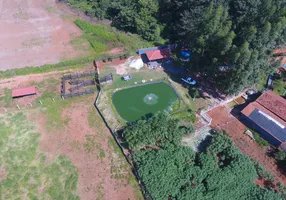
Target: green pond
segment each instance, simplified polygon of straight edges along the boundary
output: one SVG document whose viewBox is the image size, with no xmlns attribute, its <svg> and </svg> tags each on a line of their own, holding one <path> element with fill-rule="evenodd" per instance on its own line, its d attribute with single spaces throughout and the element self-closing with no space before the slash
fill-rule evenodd
<svg viewBox="0 0 286 200">
<path fill-rule="evenodd" d="M 113 94 L 112 99 L 114 105 L 117 111 L 122 118 L 128 122 L 132 122 L 137 120 L 147 115 L 154 114 L 159 111 L 167 110 L 168 111 L 172 111 L 172 105 L 178 100 L 177 96 L 171 87 L 167 84 L 163 82 L 158 83 L 150 84 L 129 88 L 117 91 Z"/>
</svg>

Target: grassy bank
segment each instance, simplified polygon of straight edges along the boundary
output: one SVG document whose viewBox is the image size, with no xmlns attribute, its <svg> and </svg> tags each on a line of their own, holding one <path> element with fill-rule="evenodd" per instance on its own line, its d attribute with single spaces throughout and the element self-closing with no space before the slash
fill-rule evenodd
<svg viewBox="0 0 286 200">
<path fill-rule="evenodd" d="M 95 57 L 90 56 L 88 57 L 78 58 L 76 59 L 64 61 L 54 64 L 46 64 L 48 65 L 30 67 L 20 68 L 3 71 L 0 71 L 0 78 L 4 79 L 5 78 L 9 78 L 17 76 L 25 75 L 36 74 L 45 73 L 55 71 L 61 71 L 69 69 L 77 68 L 81 68 L 87 64 L 88 63 L 92 63 L 94 58 Z"/>
<path fill-rule="evenodd" d="M 72 43 L 78 43 L 83 42 L 87 40 L 95 51 L 97 56 L 101 56 L 105 52 L 114 48 L 123 48 L 125 52 L 131 55 L 135 55 L 137 50 L 144 47 L 152 46 L 153 44 L 141 39 L 139 35 L 127 33 L 117 30 L 109 25 L 105 25 L 99 24 L 94 25 L 84 20 L 76 19 L 74 22 L 78 27 L 84 31 L 83 35 L 75 39 Z"/>
</svg>

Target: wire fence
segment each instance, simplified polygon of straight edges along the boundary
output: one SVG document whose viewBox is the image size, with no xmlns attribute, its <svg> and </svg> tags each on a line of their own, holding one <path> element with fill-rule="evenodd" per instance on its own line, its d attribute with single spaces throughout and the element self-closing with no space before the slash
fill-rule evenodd
<svg viewBox="0 0 286 200">
<path fill-rule="evenodd" d="M 87 86 L 96 85 L 96 83 L 95 76 L 99 75 L 97 71 L 88 71 L 86 72 L 66 75 L 62 77 L 61 84 L 61 95 L 62 99 L 75 97 L 77 96 L 81 96 L 91 94 L 95 93 L 94 92 L 94 90 L 90 88 L 83 91 L 77 91 Z M 70 93 L 67 93 L 66 90 L 66 82 L 67 80 L 71 87 L 69 89 Z M 94 76 L 94 78 L 90 80 L 80 80 L 80 78 L 91 77 L 89 76 Z"/>
<path fill-rule="evenodd" d="M 132 171 L 137 180 L 143 195 L 145 200 L 152 200 L 152 198 L 150 194 L 147 190 L 145 186 L 141 181 L 141 179 L 139 175 L 136 167 L 131 157 L 125 154 L 124 150 L 125 148 L 121 145 L 120 138 L 119 140 L 117 133 L 116 135 L 116 130 L 112 130 L 109 125 L 107 121 L 101 112 L 98 106 L 99 99 L 101 95 L 101 91 L 102 91 L 100 86 L 97 87 L 99 87 L 99 91 L 95 100 L 94 105 L 99 114 L 104 122 L 106 126 L 112 135 L 114 139 L 119 147 L 127 162 L 128 162 L 132 169 Z"/>
</svg>

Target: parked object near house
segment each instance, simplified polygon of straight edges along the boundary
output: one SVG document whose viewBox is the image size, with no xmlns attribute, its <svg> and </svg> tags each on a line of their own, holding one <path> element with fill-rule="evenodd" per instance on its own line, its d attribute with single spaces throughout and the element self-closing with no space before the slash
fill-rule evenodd
<svg viewBox="0 0 286 200">
<path fill-rule="evenodd" d="M 256 131 L 266 140 L 271 144 L 277 147 L 282 145 L 286 146 L 286 100 L 283 98 L 275 94 L 271 91 L 266 91 L 254 102 L 251 103 L 241 111 L 242 115 L 242 119 L 243 119 L 247 126 Z"/>
<path fill-rule="evenodd" d="M 255 140 L 255 139 L 252 132 L 250 130 L 246 130 L 245 133 L 247 135 L 253 140 Z"/>
<path fill-rule="evenodd" d="M 273 81 L 273 76 L 271 75 L 269 75 L 267 80 L 266 87 L 268 89 L 273 90 L 273 85 L 272 87 Z"/>
<path fill-rule="evenodd" d="M 196 83 L 196 81 L 190 77 L 189 77 L 185 79 L 183 78 L 181 78 L 181 80 L 188 84 L 193 85 L 197 84 Z"/>
<path fill-rule="evenodd" d="M 257 90 L 253 89 L 248 89 L 246 92 L 247 95 L 249 96 L 254 94 L 258 92 Z"/>
<path fill-rule="evenodd" d="M 184 62 L 189 62 L 190 60 L 190 58 L 191 54 L 189 50 L 182 50 L 180 54 L 180 60 Z"/>
<path fill-rule="evenodd" d="M 122 79 L 125 81 L 131 80 L 133 77 L 129 75 L 125 75 L 127 76 L 123 76 Z"/>
<path fill-rule="evenodd" d="M 12 96 L 13 98 L 17 98 L 26 96 L 35 95 L 36 93 L 36 87 L 34 86 L 29 86 L 31 87 L 17 88 L 12 90 Z"/>
</svg>

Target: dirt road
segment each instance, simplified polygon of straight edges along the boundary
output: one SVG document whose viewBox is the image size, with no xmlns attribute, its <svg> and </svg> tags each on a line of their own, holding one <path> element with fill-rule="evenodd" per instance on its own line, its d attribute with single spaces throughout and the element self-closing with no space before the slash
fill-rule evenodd
<svg viewBox="0 0 286 200">
<path fill-rule="evenodd" d="M 0 0 L 0 50 L 0 70 L 5 70 L 15 68 L 20 68 L 28 66 L 37 66 L 47 64 L 56 63 L 62 60 L 74 58 L 78 56 L 81 53 L 74 49 L 70 42 L 72 39 L 81 34 L 81 32 L 72 21 L 67 19 L 67 16 L 63 17 L 57 7 L 55 0 Z"/>
</svg>

